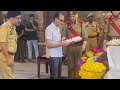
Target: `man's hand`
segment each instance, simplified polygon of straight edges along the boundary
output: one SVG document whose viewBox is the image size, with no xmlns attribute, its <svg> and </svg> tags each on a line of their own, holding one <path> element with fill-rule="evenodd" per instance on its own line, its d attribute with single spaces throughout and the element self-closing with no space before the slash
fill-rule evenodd
<svg viewBox="0 0 120 90">
<path fill-rule="evenodd" d="M 82 51 L 85 51 L 86 47 L 86 45 L 82 45 Z"/>
<path fill-rule="evenodd" d="M 103 45 L 103 50 L 106 51 L 107 45 L 106 47 L 107 40 L 104 40 Z"/>
<path fill-rule="evenodd" d="M 30 20 L 30 23 L 33 23 L 33 20 Z"/>
<path fill-rule="evenodd" d="M 62 41 L 61 46 L 68 46 L 68 43 L 64 42 L 63 43 Z"/>
<path fill-rule="evenodd" d="M 6 61 L 8 66 L 13 66 L 14 62 L 13 64 L 13 59 L 10 55 L 10 57 L 6 59 L 8 60 Z"/>
<path fill-rule="evenodd" d="M 63 41 L 66 37 L 63 37 L 62 40 Z"/>
<path fill-rule="evenodd" d="M 82 51 L 85 51 L 87 43 L 88 42 L 84 41 L 82 47 Z"/>
<path fill-rule="evenodd" d="M 30 24 L 31 23 L 34 30 L 35 32 L 37 28 L 34 24 L 33 21 L 33 20 L 30 20 Z"/>
<path fill-rule="evenodd" d="M 11 57 L 8 53 L 8 50 L 6 42 L 2 43 L 0 43 L 2 51 L 3 55 L 4 54 L 6 58 L 6 62 L 8 66 L 12 66 L 13 64 L 13 60 L 12 55 Z"/>
</svg>

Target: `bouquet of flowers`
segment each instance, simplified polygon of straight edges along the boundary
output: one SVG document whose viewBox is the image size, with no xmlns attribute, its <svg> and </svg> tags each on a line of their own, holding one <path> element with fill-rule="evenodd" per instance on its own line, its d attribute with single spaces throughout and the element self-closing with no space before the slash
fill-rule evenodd
<svg viewBox="0 0 120 90">
<path fill-rule="evenodd" d="M 116 45 L 114 46 L 120 45 L 120 39 L 113 39 L 106 43 L 108 46 L 112 46 Z"/>
<path fill-rule="evenodd" d="M 79 36 L 71 36 L 66 38 L 61 42 L 65 42 L 69 44 L 74 42 L 78 42 L 82 40 L 83 39 Z"/>
<path fill-rule="evenodd" d="M 91 51 L 86 52 L 81 59 L 81 60 L 78 61 L 78 67 L 80 68 L 79 72 L 79 76 L 80 75 L 82 79 L 101 79 L 104 75 L 106 68 L 103 64 L 102 62 L 103 62 L 102 58 L 99 57 L 103 54 L 104 54 L 104 51 L 97 48 L 91 48 Z"/>
</svg>

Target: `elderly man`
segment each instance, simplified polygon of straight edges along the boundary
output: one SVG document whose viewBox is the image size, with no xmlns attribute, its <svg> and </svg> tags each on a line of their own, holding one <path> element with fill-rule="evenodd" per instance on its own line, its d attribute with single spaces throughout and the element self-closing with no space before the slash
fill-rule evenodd
<svg viewBox="0 0 120 90">
<path fill-rule="evenodd" d="M 56 13 L 54 16 L 54 21 L 47 27 L 45 31 L 45 35 L 46 45 L 48 49 L 50 57 L 50 78 L 53 79 L 61 79 L 62 62 L 62 57 L 63 55 L 62 50 L 62 46 L 67 46 L 67 43 L 63 43 L 61 37 L 60 29 L 59 26 L 63 23 L 64 19 L 64 15 L 61 13 Z"/>
</svg>

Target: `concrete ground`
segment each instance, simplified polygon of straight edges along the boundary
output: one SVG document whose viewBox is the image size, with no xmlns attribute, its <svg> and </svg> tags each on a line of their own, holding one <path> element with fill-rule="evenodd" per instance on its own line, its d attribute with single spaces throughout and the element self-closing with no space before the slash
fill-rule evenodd
<svg viewBox="0 0 120 90">
<path fill-rule="evenodd" d="M 34 62 L 24 63 L 15 62 L 14 67 L 14 79 L 39 79 L 37 76 L 37 63 Z M 45 71 L 45 64 L 41 64 L 41 70 L 40 75 L 41 73 L 40 77 L 41 75 L 41 79 L 49 79 L 50 75 L 50 73 L 46 74 Z M 64 65 L 63 63 L 62 70 L 62 76 L 67 77 L 68 75 L 67 65 Z M 1 68 L 0 70 L 0 79 L 2 79 L 2 74 L 1 76 L 2 72 L 1 74 Z"/>
<path fill-rule="evenodd" d="M 32 61 L 32 62 L 25 63 L 15 62 L 14 65 L 14 79 L 39 79 L 37 76 L 37 63 Z M 41 65 L 41 70 L 40 75 L 41 79 L 49 79 L 50 77 L 50 69 L 48 74 L 44 73 L 46 72 L 45 64 L 43 62 Z M 68 77 L 68 70 L 67 65 L 64 65 L 63 63 L 62 68 L 62 76 L 66 78 Z M 2 79 L 2 75 L 1 70 L 0 68 L 0 79 Z M 106 62 L 103 63 L 107 66 L 109 64 Z"/>
</svg>

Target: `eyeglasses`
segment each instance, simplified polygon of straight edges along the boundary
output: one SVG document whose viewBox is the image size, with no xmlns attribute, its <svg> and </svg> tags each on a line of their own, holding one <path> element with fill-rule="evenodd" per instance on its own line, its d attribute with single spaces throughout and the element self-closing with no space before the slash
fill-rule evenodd
<svg viewBox="0 0 120 90">
<path fill-rule="evenodd" d="M 61 22 L 63 22 L 65 21 L 58 18 Z"/>
</svg>

